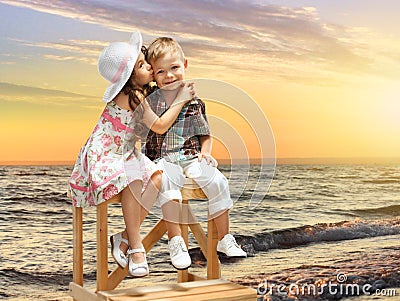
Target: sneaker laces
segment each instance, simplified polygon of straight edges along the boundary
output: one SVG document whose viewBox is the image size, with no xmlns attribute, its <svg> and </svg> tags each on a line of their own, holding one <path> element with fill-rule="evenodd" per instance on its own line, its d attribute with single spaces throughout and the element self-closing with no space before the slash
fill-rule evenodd
<svg viewBox="0 0 400 301">
<path fill-rule="evenodd" d="M 182 240 L 178 240 L 180 241 L 173 242 L 170 246 L 171 257 L 174 257 L 182 252 L 187 252 L 186 247 L 186 246 Z"/>
<path fill-rule="evenodd" d="M 226 243 L 226 248 L 229 249 L 233 247 L 240 248 L 239 246 L 234 238 L 235 237 L 229 236 Z"/>
</svg>

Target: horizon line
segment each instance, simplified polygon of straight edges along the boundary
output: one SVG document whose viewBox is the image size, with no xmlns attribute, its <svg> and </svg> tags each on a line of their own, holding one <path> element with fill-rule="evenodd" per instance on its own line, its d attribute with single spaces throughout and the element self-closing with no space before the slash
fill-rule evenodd
<svg viewBox="0 0 400 301">
<path fill-rule="evenodd" d="M 400 157 L 381 157 L 375 156 L 377 157 L 286 157 L 276 158 L 275 162 L 277 165 L 284 164 L 400 164 Z M 0 166 L 36 166 L 69 165 L 73 166 L 76 161 L 68 160 L 11 160 L 7 161 L 0 161 Z M 270 158 L 253 158 L 247 159 L 235 159 L 234 165 L 247 164 L 245 163 L 256 164 L 260 164 L 261 160 L 268 162 L 273 163 Z M 218 159 L 219 164 L 227 164 L 231 163 L 232 159 Z"/>
</svg>

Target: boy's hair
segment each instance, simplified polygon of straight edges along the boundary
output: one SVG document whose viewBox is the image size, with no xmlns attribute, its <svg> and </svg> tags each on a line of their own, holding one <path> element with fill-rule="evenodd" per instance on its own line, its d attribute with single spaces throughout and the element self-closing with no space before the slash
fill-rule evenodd
<svg viewBox="0 0 400 301">
<path fill-rule="evenodd" d="M 185 57 L 182 49 L 178 42 L 173 39 L 169 37 L 160 37 L 156 39 L 149 45 L 146 60 L 151 63 L 162 57 L 168 53 L 177 53 L 179 54 L 183 62 L 185 59 Z"/>
</svg>

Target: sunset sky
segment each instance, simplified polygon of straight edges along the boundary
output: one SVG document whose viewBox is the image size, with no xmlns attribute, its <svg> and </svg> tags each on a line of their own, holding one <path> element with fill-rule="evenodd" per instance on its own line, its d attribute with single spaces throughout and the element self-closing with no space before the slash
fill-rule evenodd
<svg viewBox="0 0 400 301">
<path fill-rule="evenodd" d="M 235 87 L 258 105 L 269 122 L 275 138 L 277 158 L 346 157 L 400 157 L 400 0 L 274 1 L 107 1 L 103 0 L 81 1 L 0 1 L 0 138 L 2 142 L 0 161 L 74 161 L 80 149 L 90 134 L 104 107 L 101 97 L 108 83 L 97 72 L 97 58 L 103 47 L 113 41 L 128 41 L 133 29 L 140 29 L 146 46 L 157 36 L 172 36 L 181 43 L 189 62 L 187 78 L 207 78 L 225 82 Z M 239 112 L 222 109 L 210 104 L 208 113 L 227 122 L 243 139 L 251 157 L 259 157 L 259 147 L 250 126 L 241 126 L 243 120 L 253 125 L 252 117 L 260 115 L 247 111 L 237 118 Z M 215 157 L 226 157 L 226 151 L 216 142 Z"/>
</svg>

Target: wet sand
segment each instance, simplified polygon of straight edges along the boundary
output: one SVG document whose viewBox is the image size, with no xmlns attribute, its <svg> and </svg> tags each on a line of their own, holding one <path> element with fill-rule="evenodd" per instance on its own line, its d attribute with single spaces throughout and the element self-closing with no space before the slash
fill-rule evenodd
<svg viewBox="0 0 400 301">
<path fill-rule="evenodd" d="M 366 295 L 395 293 L 390 288 L 400 288 L 400 247 L 392 247 L 390 248 L 384 248 L 379 252 L 358 254 L 354 258 L 342 259 L 330 265 L 305 265 L 269 274 L 262 273 L 242 278 L 229 279 L 233 282 L 258 289 L 259 296 L 259 300 L 339 300 L 346 297 Z M 393 301 L 398 299 L 392 297 Z M 396 298 L 400 298 L 399 294 Z"/>
</svg>

